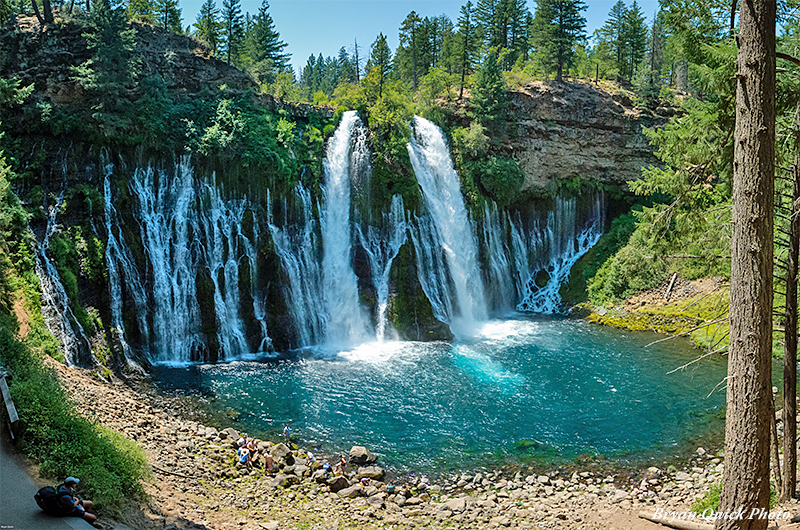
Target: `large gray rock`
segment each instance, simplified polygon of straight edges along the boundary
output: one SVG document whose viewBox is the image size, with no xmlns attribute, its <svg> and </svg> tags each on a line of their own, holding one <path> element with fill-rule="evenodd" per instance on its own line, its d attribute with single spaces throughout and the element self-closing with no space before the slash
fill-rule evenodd
<svg viewBox="0 0 800 530">
<path fill-rule="evenodd" d="M 329 477 L 325 482 L 330 488 L 331 492 L 336 493 L 350 486 L 350 484 L 346 477 L 343 476 Z"/>
<path fill-rule="evenodd" d="M 224 434 L 226 438 L 231 439 L 235 442 L 239 437 L 239 433 L 233 428 L 229 427 L 219 432 L 220 436 Z"/>
<path fill-rule="evenodd" d="M 359 484 L 354 484 L 337 492 L 339 496 L 345 498 L 353 498 L 358 497 L 363 495 L 363 490 Z"/>
<path fill-rule="evenodd" d="M 349 454 L 350 458 L 350 462 L 359 465 L 363 465 L 375 463 L 378 459 L 376 456 L 363 446 L 353 446 L 351 449 Z"/>
<path fill-rule="evenodd" d="M 298 477 L 295 475 L 289 475 L 279 474 L 271 480 L 271 485 L 274 487 L 287 487 L 300 482 Z"/>
<path fill-rule="evenodd" d="M 456 513 L 461 513 L 465 511 L 466 507 L 466 502 L 464 498 L 459 497 L 459 498 L 450 499 L 443 504 L 447 506 L 447 508 Z"/>
<path fill-rule="evenodd" d="M 275 459 L 284 459 L 291 454 L 291 450 L 283 443 L 279 443 L 271 449 L 271 453 Z"/>
<path fill-rule="evenodd" d="M 381 480 L 385 474 L 385 472 L 382 468 L 375 466 L 369 466 L 367 467 L 360 467 L 357 474 L 358 478 L 369 477 L 367 478 Z"/>
</svg>

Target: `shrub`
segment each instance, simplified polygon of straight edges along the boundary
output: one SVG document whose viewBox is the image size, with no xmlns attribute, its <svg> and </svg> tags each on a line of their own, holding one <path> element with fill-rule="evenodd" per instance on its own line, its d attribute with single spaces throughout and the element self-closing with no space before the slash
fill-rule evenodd
<svg viewBox="0 0 800 530">
<path fill-rule="evenodd" d="M 20 446 L 24 453 L 39 463 L 42 474 L 59 480 L 70 475 L 78 476 L 88 489 L 88 494 L 101 510 L 120 511 L 126 499 L 141 499 L 144 494 L 141 483 L 148 475 L 146 459 L 141 448 L 118 433 L 92 423 L 78 413 L 76 405 L 71 401 L 60 383 L 57 374 L 43 363 L 43 357 L 16 340 L 6 328 L 0 328 L 0 359 L 13 376 L 13 383 L 10 389 L 23 425 L 20 434 Z"/>
</svg>

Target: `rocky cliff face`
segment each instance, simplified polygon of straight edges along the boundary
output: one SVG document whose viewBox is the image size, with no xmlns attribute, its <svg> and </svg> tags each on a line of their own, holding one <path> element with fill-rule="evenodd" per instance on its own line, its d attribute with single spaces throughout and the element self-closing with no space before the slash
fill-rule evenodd
<svg viewBox="0 0 800 530">
<path fill-rule="evenodd" d="M 589 83 L 577 82 L 562 84 L 537 82 L 525 86 L 523 90 L 511 92 L 507 126 L 512 139 L 510 147 L 514 158 L 518 160 L 526 176 L 524 188 L 546 187 L 553 179 L 571 179 L 575 177 L 596 180 L 609 184 L 621 184 L 641 176 L 641 167 L 660 164 L 641 131 L 642 127 L 659 127 L 664 125 L 675 112 L 672 108 L 660 107 L 654 112 L 644 111 L 635 107 L 629 96 L 620 92 L 612 93 Z"/>
<path fill-rule="evenodd" d="M 284 103 L 267 94 L 256 94 L 257 84 L 249 75 L 217 58 L 198 40 L 145 24 L 132 23 L 132 27 L 136 30 L 136 52 L 141 61 L 140 78 L 156 75 L 160 76 L 169 92 L 178 96 L 192 97 L 206 90 L 224 86 L 233 91 L 252 91 L 261 105 L 270 110 L 286 111 L 287 115 L 296 119 L 307 119 L 312 112 L 328 117 L 332 116 L 334 109 L 303 104 Z M 91 51 L 87 49 L 84 33 L 90 30 L 78 21 L 59 21 L 42 27 L 34 17 L 16 19 L 0 30 L 0 77 L 18 78 L 24 86 L 35 83 L 35 93 L 57 105 L 78 102 L 85 96 L 79 84 L 72 80 L 73 74 L 70 68 L 78 66 L 91 57 Z"/>
</svg>

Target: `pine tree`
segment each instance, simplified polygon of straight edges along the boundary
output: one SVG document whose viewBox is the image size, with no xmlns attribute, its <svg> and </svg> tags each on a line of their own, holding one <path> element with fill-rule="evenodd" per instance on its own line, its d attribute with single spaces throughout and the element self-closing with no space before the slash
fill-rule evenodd
<svg viewBox="0 0 800 530">
<path fill-rule="evenodd" d="M 632 6 L 625 11 L 623 36 L 624 48 L 622 68 L 623 77 L 628 81 L 632 80 L 645 54 L 648 31 L 644 15 L 638 5 L 637 1 L 634 0 Z"/>
<path fill-rule="evenodd" d="M 519 57 L 527 58 L 529 34 L 528 29 L 530 21 L 530 13 L 527 8 L 525 0 L 506 0 L 507 4 L 504 12 L 506 16 L 506 32 L 505 45 L 509 52 L 506 58 L 506 70 L 510 70 Z"/>
<path fill-rule="evenodd" d="M 498 28 L 499 24 L 501 4 L 501 0 L 478 0 L 476 5 L 475 18 L 485 47 L 490 48 L 502 45 L 502 37 Z"/>
<path fill-rule="evenodd" d="M 195 29 L 195 37 L 207 45 L 210 50 L 215 54 L 217 53 L 220 37 L 221 26 L 218 17 L 219 13 L 214 0 L 205 0 L 200 9 L 197 16 L 197 20 L 194 25 Z"/>
<path fill-rule="evenodd" d="M 154 7 L 150 0 L 130 0 L 127 5 L 126 11 L 128 19 L 135 22 L 139 22 L 149 24 L 155 24 L 156 20 L 154 11 Z"/>
<path fill-rule="evenodd" d="M 180 8 L 178 6 L 178 0 L 155 0 L 154 11 L 154 16 L 156 21 L 156 25 L 164 29 L 177 33 L 182 32 L 182 20 Z"/>
<path fill-rule="evenodd" d="M 466 75 L 471 72 L 476 57 L 479 44 L 476 33 L 475 8 L 470 0 L 468 0 L 466 4 L 461 7 L 460 14 L 458 21 L 458 38 L 461 48 L 460 72 L 461 76 L 461 82 L 459 96 L 459 100 L 463 98 L 463 93 Z"/>
<path fill-rule="evenodd" d="M 619 0 L 612 8 L 604 25 L 595 31 L 595 35 L 600 43 L 607 43 L 609 51 L 615 59 L 614 63 L 619 75 L 621 76 L 625 44 L 624 39 L 626 16 L 627 9 L 623 0 Z"/>
<path fill-rule="evenodd" d="M 352 83 L 356 82 L 356 77 L 355 68 L 352 60 L 345 47 L 344 46 L 340 48 L 337 59 L 338 76 L 340 84 L 343 82 Z"/>
<path fill-rule="evenodd" d="M 383 33 L 379 33 L 378 37 L 372 44 L 370 50 L 370 55 L 367 66 L 367 70 L 370 74 L 375 69 L 379 82 L 379 98 L 382 97 L 382 90 L 388 75 L 391 70 L 391 62 L 392 60 L 391 51 L 388 45 L 387 40 Z"/>
<path fill-rule="evenodd" d="M 475 119 L 483 125 L 493 124 L 500 118 L 507 105 L 507 92 L 503 78 L 502 71 L 497 61 L 496 53 L 490 52 L 478 71 L 474 89 L 472 90 L 471 103 Z"/>
<path fill-rule="evenodd" d="M 419 27 L 422 21 L 416 12 L 412 11 L 407 16 L 402 23 L 399 30 L 400 46 L 397 51 L 395 59 L 401 70 L 408 71 L 410 67 L 410 76 L 412 80 L 413 90 L 417 91 L 418 79 Z M 410 65 L 408 59 L 410 54 Z"/>
<path fill-rule="evenodd" d="M 301 74 L 299 83 L 301 87 L 302 96 L 308 101 L 312 100 L 315 89 L 314 72 L 316 61 L 314 54 L 310 55 L 304 68 Z"/>
<path fill-rule="evenodd" d="M 580 40 L 585 38 L 585 30 L 586 20 L 581 16 L 580 12 L 586 9 L 586 4 L 581 0 L 536 0 L 537 8 L 531 29 L 533 43 L 544 64 L 556 71 L 556 82 L 563 82 L 563 71 L 572 65 L 575 54 L 575 44 Z"/>
<path fill-rule="evenodd" d="M 257 15 L 253 18 L 248 28 L 245 46 L 247 56 L 252 67 L 262 71 L 271 83 L 277 72 L 286 70 L 291 56 L 284 51 L 288 44 L 280 40 L 280 36 L 275 27 L 274 22 L 269 12 L 269 2 L 264 0 Z"/>
<path fill-rule="evenodd" d="M 227 64 L 234 64 L 238 62 L 243 47 L 244 39 L 244 18 L 241 13 L 241 9 L 240 0 L 223 0 L 223 4 L 221 16 L 221 52 L 225 55 Z"/>
<path fill-rule="evenodd" d="M 362 70 L 361 69 L 363 59 L 361 53 L 361 48 L 358 44 L 357 39 L 354 39 L 354 44 L 351 55 L 352 57 L 352 63 L 355 70 L 355 81 L 356 83 L 360 82 Z"/>
</svg>

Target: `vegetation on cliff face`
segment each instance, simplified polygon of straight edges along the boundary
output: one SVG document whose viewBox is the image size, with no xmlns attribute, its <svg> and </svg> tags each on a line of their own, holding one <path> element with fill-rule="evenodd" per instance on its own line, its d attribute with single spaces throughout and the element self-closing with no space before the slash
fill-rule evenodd
<svg viewBox="0 0 800 530">
<path fill-rule="evenodd" d="M 19 442 L 21 450 L 38 463 L 43 474 L 49 477 L 62 479 L 68 475 L 79 475 L 89 486 L 89 491 L 98 504 L 98 508 L 108 513 L 121 509 L 124 501 L 139 498 L 143 495 L 141 482 L 146 476 L 145 456 L 135 443 L 108 429 L 95 424 L 79 413 L 62 386 L 56 373 L 46 365 L 45 356 L 60 357 L 59 344 L 46 329 L 42 315 L 38 279 L 34 271 L 33 243 L 28 226 L 30 216 L 12 191 L 11 184 L 16 177 L 0 151 L 0 363 L 13 377 L 10 390 L 22 422 Z M 74 268 L 86 267 L 86 275 L 98 282 L 103 280 L 102 243 L 95 239 L 90 241 L 96 246 L 77 249 L 74 239 L 81 242 L 79 225 L 53 241 L 58 262 L 64 262 L 66 275 Z M 7 85 L 7 92 L 18 102 L 29 92 Z M 65 276 L 67 288 L 77 290 L 74 276 Z M 87 314 L 78 318 L 85 327 L 94 327 Z M 71 200 L 78 200 L 82 187 L 73 188 Z"/>
</svg>

